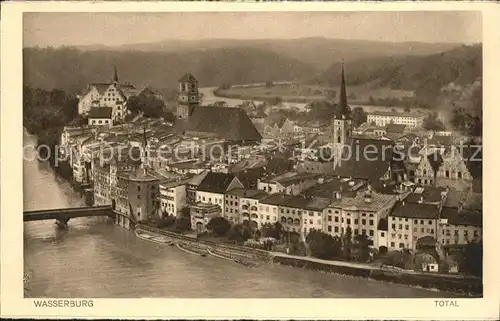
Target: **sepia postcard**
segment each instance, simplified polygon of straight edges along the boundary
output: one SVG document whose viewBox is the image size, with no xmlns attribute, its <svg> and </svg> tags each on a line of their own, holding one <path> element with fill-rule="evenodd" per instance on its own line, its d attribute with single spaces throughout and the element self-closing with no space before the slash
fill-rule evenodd
<svg viewBox="0 0 500 321">
<path fill-rule="evenodd" d="M 500 9 L 491 3 L 331 3 L 79 2 L 21 2 L 2 4 L 1 115 L 1 315 L 7 318 L 44 318 L 293 319 L 499 319 L 498 203 L 495 196 L 498 158 L 496 151 L 500 42 Z"/>
</svg>

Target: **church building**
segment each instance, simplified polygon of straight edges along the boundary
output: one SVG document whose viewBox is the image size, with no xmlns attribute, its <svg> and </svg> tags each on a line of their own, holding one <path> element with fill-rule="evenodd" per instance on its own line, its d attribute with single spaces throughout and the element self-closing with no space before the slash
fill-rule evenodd
<svg viewBox="0 0 500 321">
<path fill-rule="evenodd" d="M 244 110 L 240 108 L 223 106 L 219 105 L 215 106 L 201 106 L 199 96 L 197 79 L 191 73 L 186 73 L 179 81 L 179 90 L 177 104 L 177 120 L 175 125 L 176 130 L 187 136 L 210 136 L 222 138 L 230 142 L 234 142 L 243 145 L 259 143 L 262 137 Z"/>
</svg>

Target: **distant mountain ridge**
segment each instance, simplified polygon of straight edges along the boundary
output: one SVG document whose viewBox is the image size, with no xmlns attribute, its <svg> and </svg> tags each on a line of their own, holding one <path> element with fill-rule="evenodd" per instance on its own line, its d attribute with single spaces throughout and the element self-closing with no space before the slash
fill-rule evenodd
<svg viewBox="0 0 500 321">
<path fill-rule="evenodd" d="M 314 76 L 316 69 L 310 65 L 293 58 L 285 57 L 267 50 L 245 47 L 235 47 L 179 52 L 112 51 L 106 50 L 82 51 L 74 48 L 46 49 L 28 48 L 24 49 L 24 84 L 47 89 L 57 88 L 71 92 L 81 91 L 88 83 L 107 81 L 111 79 L 113 66 L 117 65 L 120 81 L 127 81 L 141 87 L 147 84 L 156 88 L 166 88 L 175 89 L 178 85 L 177 81 L 185 72 L 190 72 L 196 76 L 201 86 L 218 86 L 222 84 L 244 84 L 258 82 L 285 80 L 303 80 Z"/>
<path fill-rule="evenodd" d="M 116 46 L 93 45 L 76 47 L 81 50 L 107 50 L 130 51 L 161 52 L 180 52 L 240 47 L 258 48 L 264 50 L 269 50 L 281 55 L 291 57 L 312 65 L 320 71 L 325 69 L 332 61 L 339 61 L 343 58 L 348 61 L 371 57 L 406 55 L 426 55 L 448 50 L 461 45 L 453 43 L 434 43 L 436 44 L 417 42 L 392 42 L 361 40 L 337 39 L 318 37 L 310 37 L 306 38 L 286 39 L 213 39 L 191 40 L 169 40 L 154 42 L 122 45 Z"/>
</svg>

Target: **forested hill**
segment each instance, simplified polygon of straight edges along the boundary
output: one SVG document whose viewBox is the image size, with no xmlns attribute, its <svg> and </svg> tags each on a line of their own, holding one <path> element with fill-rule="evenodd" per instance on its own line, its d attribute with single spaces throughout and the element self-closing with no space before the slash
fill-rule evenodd
<svg viewBox="0 0 500 321">
<path fill-rule="evenodd" d="M 362 59 L 345 65 L 346 81 L 348 85 L 370 84 L 374 86 L 411 90 L 415 91 L 416 96 L 424 100 L 433 100 L 438 96 L 441 88 L 453 82 L 458 85 L 467 85 L 482 77 L 482 45 L 465 46 L 465 45 L 441 53 L 423 56 L 400 56 L 385 58 Z M 341 69 L 340 62 L 330 66 L 325 72 L 314 78 L 311 82 L 325 85 L 336 86 L 340 83 L 340 73 Z"/>
<path fill-rule="evenodd" d="M 319 71 L 309 64 L 269 51 L 247 47 L 217 48 L 217 49 L 176 52 L 111 51 L 107 50 L 83 51 L 68 47 L 59 49 L 47 48 L 24 48 L 24 85 L 50 90 L 56 88 L 69 92 L 75 93 L 82 90 L 88 83 L 110 81 L 115 64 L 118 69 L 120 82 L 129 82 L 138 86 L 150 85 L 158 89 L 171 88 L 177 88 L 177 81 L 184 73 L 189 72 L 193 73 L 199 81 L 201 86 L 218 86 L 222 84 L 241 84 L 270 81 L 310 79 Z"/>
<path fill-rule="evenodd" d="M 327 68 L 331 62 L 344 58 L 346 62 L 369 57 L 386 57 L 396 55 L 426 55 L 448 50 L 459 45 L 450 43 L 394 42 L 373 41 L 353 39 L 335 39 L 320 37 L 308 37 L 292 39 L 214 39 L 192 40 L 170 40 L 137 44 L 129 44 L 120 46 L 108 47 L 102 45 L 82 46 L 77 48 L 84 50 L 103 50 L 161 52 L 186 52 L 198 50 L 205 50 L 209 51 L 224 48 L 238 48 L 245 47 L 269 51 L 285 56 L 291 57 L 311 65 L 321 71 Z"/>
</svg>

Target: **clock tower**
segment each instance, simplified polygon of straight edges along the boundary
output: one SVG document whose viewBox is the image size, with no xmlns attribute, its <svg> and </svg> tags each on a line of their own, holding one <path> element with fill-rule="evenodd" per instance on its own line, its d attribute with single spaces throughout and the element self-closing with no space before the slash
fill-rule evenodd
<svg viewBox="0 0 500 321">
<path fill-rule="evenodd" d="M 199 106 L 199 102 L 198 83 L 197 79 L 190 73 L 186 73 L 179 81 L 179 90 L 177 102 L 177 119 L 187 119 L 191 115 L 195 108 Z"/>
</svg>

